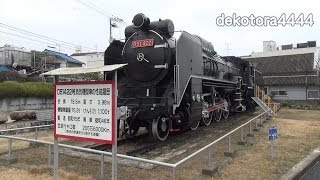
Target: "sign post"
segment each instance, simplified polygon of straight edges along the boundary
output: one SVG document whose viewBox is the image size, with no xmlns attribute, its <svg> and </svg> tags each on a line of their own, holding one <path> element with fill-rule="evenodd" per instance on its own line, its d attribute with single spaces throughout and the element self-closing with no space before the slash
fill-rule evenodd
<svg viewBox="0 0 320 180">
<path fill-rule="evenodd" d="M 54 180 L 58 180 L 58 179 L 59 175 L 58 177 L 59 172 L 58 171 L 58 158 L 59 154 L 58 141 L 58 137 L 54 136 L 54 150 L 53 148 L 54 152 L 54 168 L 53 166 L 54 172 Z M 58 76 L 54 76 L 54 83 L 57 83 L 59 78 Z"/>
<path fill-rule="evenodd" d="M 127 65 L 128 64 L 115 64 L 111 65 L 108 65 L 96 67 L 84 67 L 62 68 L 57 69 L 41 74 L 44 76 L 54 76 L 55 87 L 54 90 L 54 180 L 58 179 L 58 154 L 59 149 L 58 138 L 67 138 L 77 140 L 86 141 L 104 144 L 112 144 L 112 178 L 113 180 L 117 179 L 117 123 L 116 119 L 117 99 L 117 70 Z M 89 73 L 93 73 L 94 72 L 104 72 L 104 81 L 91 81 L 69 82 L 58 82 L 58 75 L 65 75 Z M 106 71 L 113 75 L 111 76 L 107 76 Z"/>
<path fill-rule="evenodd" d="M 275 126 L 271 126 L 273 127 L 269 127 L 269 139 L 271 143 L 271 154 L 272 160 L 275 156 L 275 151 L 274 142 L 276 138 L 277 140 L 277 127 Z"/>
<path fill-rule="evenodd" d="M 112 180 L 116 180 L 117 178 L 117 129 L 118 129 L 117 125 L 117 121 L 115 119 L 114 123 L 114 126 L 115 130 L 113 132 L 114 139 L 114 143 L 112 145 Z M 114 71 L 113 81 L 114 81 L 115 86 L 113 88 L 115 89 L 113 90 L 115 98 L 114 99 L 115 108 L 117 108 L 117 98 L 118 94 L 117 87 L 117 71 Z"/>
</svg>

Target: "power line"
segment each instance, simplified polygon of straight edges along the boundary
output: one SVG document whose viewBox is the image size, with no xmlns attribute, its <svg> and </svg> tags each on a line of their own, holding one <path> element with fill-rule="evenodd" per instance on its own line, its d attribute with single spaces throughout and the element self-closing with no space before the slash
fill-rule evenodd
<svg viewBox="0 0 320 180">
<path fill-rule="evenodd" d="M 111 43 L 113 41 L 112 34 L 112 27 L 118 27 L 118 25 L 126 25 L 124 26 L 130 25 L 122 19 L 107 11 L 101 8 L 93 3 L 89 1 L 83 2 L 82 0 L 78 0 L 76 1 L 88 8 L 92 10 L 93 10 L 101 15 L 102 15 L 108 18 L 109 20 L 109 42 Z M 121 39 L 121 36 L 119 36 L 119 39 Z"/>
<path fill-rule="evenodd" d="M 16 43 L 19 43 L 20 41 L 20 45 L 22 40 L 25 44 L 26 43 L 35 45 L 39 46 L 37 45 L 41 44 L 43 45 L 42 41 L 41 43 L 36 41 L 32 41 L 28 40 L 20 39 L 9 38 L 8 36 L 4 36 L 0 35 L 0 37 L 2 40 L 13 41 Z M 10 44 L 8 43 L 2 41 L 1 43 L 4 44 Z M 9 43 L 11 44 L 12 42 Z"/>
<path fill-rule="evenodd" d="M 106 17 L 110 19 L 111 18 L 122 20 L 118 22 L 122 23 L 125 23 L 127 25 L 129 24 L 122 19 L 107 11 L 99 7 L 93 3 L 89 1 L 84 2 L 80 0 L 77 0 L 79 3 L 87 7 L 88 8 L 89 8 Z"/>
<path fill-rule="evenodd" d="M 67 42 L 52 38 L 42 35 L 38 34 L 25 30 L 12 26 L 2 23 L 0 23 L 0 26 L 11 30 L 16 31 L 20 33 L 30 35 L 44 40 L 53 42 L 63 44 L 74 47 L 78 47 L 79 45 L 72 43 Z M 80 46 L 85 48 L 83 49 L 94 50 L 96 49 L 88 47 L 84 46 Z"/>
<path fill-rule="evenodd" d="M 26 39 L 30 41 L 37 42 L 44 44 L 48 44 L 55 45 L 57 44 L 51 43 L 50 43 L 42 41 L 37 40 L 22 36 L 16 34 L 8 33 L 10 32 L 5 32 L 0 30 L 1 33 L 7 34 L 13 36 L 15 36 L 21 38 Z M 64 45 L 65 50 L 66 49 L 73 50 L 75 49 L 68 47 Z"/>
<path fill-rule="evenodd" d="M 8 29 L 19 32 L 20 33 L 33 36 L 43 40 L 50 41 L 56 43 L 65 44 L 73 47 L 74 46 L 80 46 L 72 43 L 71 43 L 59 40 L 45 36 L 38 34 L 25 30 L 15 27 L 2 23 L 0 23 L 0 27 L 1 26 Z M 84 48 L 93 50 L 95 48 L 86 47 Z"/>
<path fill-rule="evenodd" d="M 89 1 L 86 1 L 86 3 L 80 0 L 77 0 L 78 2 L 87 7 L 92 9 L 93 10 L 94 10 L 100 14 L 109 18 L 114 17 L 115 17 L 114 15 L 102 9 Z M 107 15 L 108 14 L 110 15 Z"/>
</svg>

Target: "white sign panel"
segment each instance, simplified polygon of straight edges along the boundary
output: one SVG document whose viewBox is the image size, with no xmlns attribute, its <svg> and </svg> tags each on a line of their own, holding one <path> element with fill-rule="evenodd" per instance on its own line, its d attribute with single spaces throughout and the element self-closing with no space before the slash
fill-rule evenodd
<svg viewBox="0 0 320 180">
<path fill-rule="evenodd" d="M 55 137 L 69 138 L 78 140 L 89 141 L 98 143 L 113 144 L 114 142 L 114 109 L 115 111 L 114 102 L 114 85 L 113 81 L 105 81 L 101 82 L 93 81 L 88 82 L 59 82 L 55 84 L 54 101 L 55 101 L 54 114 L 55 125 L 54 132 Z"/>
</svg>

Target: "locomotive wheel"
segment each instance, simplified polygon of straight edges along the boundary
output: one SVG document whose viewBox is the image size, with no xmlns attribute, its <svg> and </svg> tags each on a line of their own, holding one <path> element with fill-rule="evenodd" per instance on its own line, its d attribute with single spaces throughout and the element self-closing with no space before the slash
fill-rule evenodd
<svg viewBox="0 0 320 180">
<path fill-rule="evenodd" d="M 218 110 L 213 112 L 213 116 L 216 122 L 219 122 L 221 119 L 222 114 L 222 110 L 220 109 Z"/>
<path fill-rule="evenodd" d="M 191 130 L 195 130 L 199 127 L 200 121 L 198 121 L 198 122 L 191 125 L 190 128 Z"/>
<path fill-rule="evenodd" d="M 190 123 L 191 119 L 190 106 L 189 108 L 185 107 L 184 112 L 184 113 L 186 117 L 187 122 Z M 191 130 L 195 130 L 199 127 L 200 121 L 197 121 L 199 122 L 193 123 L 191 124 L 190 128 Z"/>
<path fill-rule="evenodd" d="M 226 107 L 225 107 L 227 110 L 228 111 L 222 110 L 222 117 L 223 119 L 227 119 L 229 116 L 229 112 L 230 114 L 229 109 L 229 104 L 227 100 L 225 99 L 223 100 Z"/>
<path fill-rule="evenodd" d="M 206 125 L 204 126 L 209 126 L 211 124 L 213 117 L 213 112 L 210 112 L 209 115 L 209 117 L 205 118 L 203 116 L 202 120 L 202 124 Z"/>
<path fill-rule="evenodd" d="M 140 127 L 136 126 L 134 127 L 130 127 L 128 131 L 128 134 L 131 136 L 136 136 L 138 132 Z"/>
<path fill-rule="evenodd" d="M 222 111 L 222 115 L 223 119 L 227 119 L 229 116 L 229 111 Z"/>
<path fill-rule="evenodd" d="M 169 133 L 169 119 L 162 116 L 159 116 L 159 117 L 153 120 L 152 125 L 152 133 L 155 139 L 159 139 L 159 140 L 163 141 L 168 137 Z"/>
</svg>

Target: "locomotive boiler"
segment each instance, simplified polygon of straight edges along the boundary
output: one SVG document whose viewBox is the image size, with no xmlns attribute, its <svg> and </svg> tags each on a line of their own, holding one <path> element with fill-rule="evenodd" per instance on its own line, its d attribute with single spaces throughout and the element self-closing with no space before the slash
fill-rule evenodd
<svg viewBox="0 0 320 180">
<path fill-rule="evenodd" d="M 227 119 L 230 113 L 247 111 L 246 109 L 254 107 L 254 102 L 250 99 L 253 95 L 254 79 L 253 67 L 246 61 L 240 58 L 234 57 L 220 57 L 214 49 L 212 44 L 199 36 L 193 35 L 183 30 L 178 38 L 173 38 L 174 32 L 174 25 L 172 21 L 168 19 L 150 22 L 149 18 L 141 13 L 135 15 L 130 26 L 126 27 L 125 32 L 125 42 L 117 41 L 112 42 L 105 52 L 105 65 L 114 64 L 127 63 L 127 66 L 118 73 L 118 105 L 119 113 L 118 117 L 119 131 L 119 139 L 126 135 L 135 136 L 138 132 L 140 127 L 146 127 L 147 130 L 155 139 L 163 141 L 167 138 L 170 131 L 178 131 L 191 128 L 193 131 L 201 124 L 208 126 L 213 120 L 218 121 L 222 118 Z"/>
</svg>

